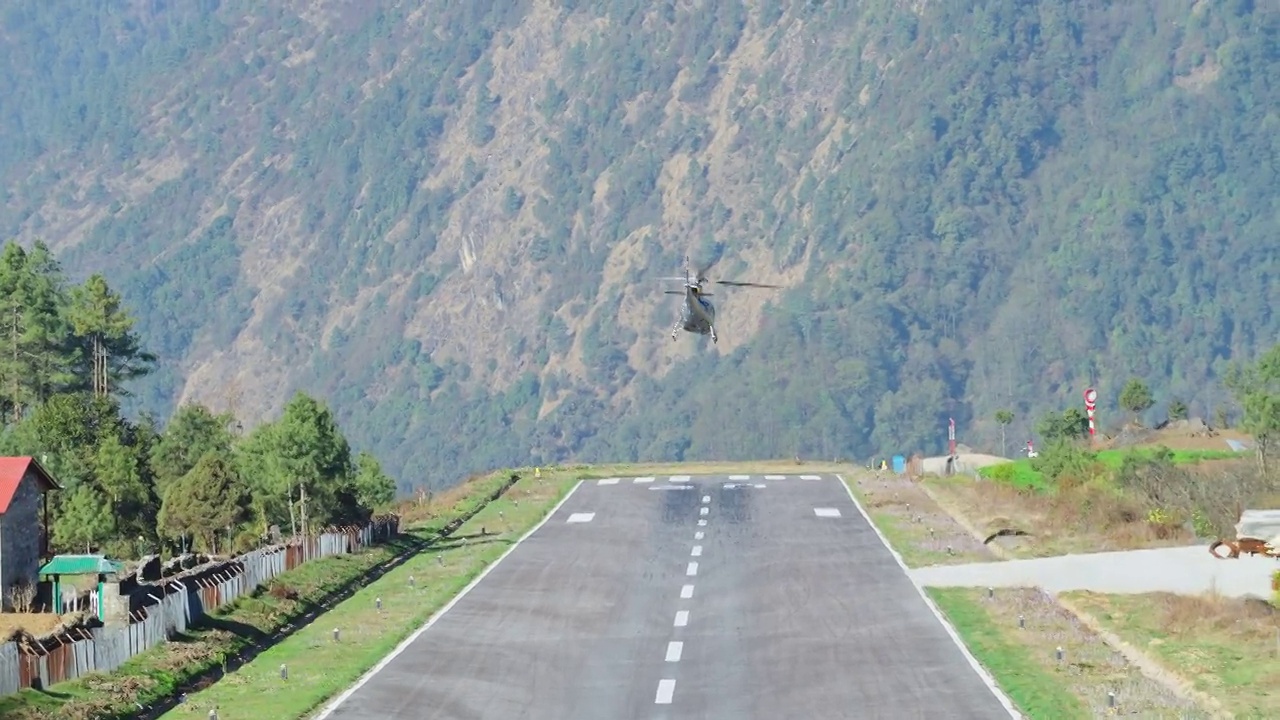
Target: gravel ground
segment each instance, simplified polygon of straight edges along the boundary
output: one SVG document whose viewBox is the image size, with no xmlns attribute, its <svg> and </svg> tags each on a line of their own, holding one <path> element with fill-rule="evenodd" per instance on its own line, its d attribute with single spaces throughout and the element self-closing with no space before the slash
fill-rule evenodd
<svg viewBox="0 0 1280 720">
<path fill-rule="evenodd" d="M 980 590 L 981 602 L 994 621 L 1007 628 L 1006 636 L 1016 638 L 1040 658 L 1044 667 L 1058 673 L 1071 692 L 1087 703 L 1095 717 L 1115 716 L 1196 719 L 1212 717 L 1194 703 L 1145 675 L 1043 591 L 1023 588 L 996 589 L 991 600 Z M 1116 708 L 1108 708 L 1108 691 L 1115 694 Z M 1064 651 L 1063 661 L 1057 661 L 1055 651 L 1060 646 Z M 1024 628 L 1018 629 L 1018 616 L 1023 618 Z"/>
<path fill-rule="evenodd" d="M 968 529 L 951 515 L 940 508 L 919 483 L 907 480 L 905 476 L 888 473 L 880 476 L 865 473 L 848 479 L 853 491 L 909 567 L 964 564 L 986 561 L 995 561 L 1000 559 Z M 889 523 L 882 522 L 887 516 Z"/>
</svg>

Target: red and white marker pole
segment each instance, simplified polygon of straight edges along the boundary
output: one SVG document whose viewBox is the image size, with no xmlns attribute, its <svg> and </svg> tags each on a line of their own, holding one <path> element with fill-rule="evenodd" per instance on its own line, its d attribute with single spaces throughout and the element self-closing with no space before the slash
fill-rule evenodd
<svg viewBox="0 0 1280 720">
<path fill-rule="evenodd" d="M 951 457 L 956 457 L 956 445 L 955 426 L 955 422 L 953 418 L 949 418 L 949 453 Z"/>
<path fill-rule="evenodd" d="M 1085 405 L 1086 412 L 1088 419 L 1088 429 L 1092 441 L 1096 434 L 1095 417 L 1096 401 L 1097 395 L 1096 390 L 1092 388 L 1088 388 L 1084 393 Z"/>
</svg>

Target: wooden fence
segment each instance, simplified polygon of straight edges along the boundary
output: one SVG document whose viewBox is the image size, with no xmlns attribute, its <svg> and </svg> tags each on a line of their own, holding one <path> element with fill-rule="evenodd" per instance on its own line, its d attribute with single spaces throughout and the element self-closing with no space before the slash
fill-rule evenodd
<svg viewBox="0 0 1280 720">
<path fill-rule="evenodd" d="M 137 590 L 144 595 L 140 608 L 130 612 L 127 626 L 79 628 L 54 636 L 31 641 L 0 643 L 0 696 L 15 693 L 25 688 L 44 688 L 94 672 L 113 671 L 132 657 L 161 644 L 199 621 L 204 615 L 247 594 L 281 574 L 314 559 L 355 552 L 369 545 L 386 540 L 398 533 L 398 518 L 386 515 L 360 527 L 338 528 L 310 537 L 252 551 L 228 561 L 213 562 L 184 576 L 161 580 Z"/>
</svg>

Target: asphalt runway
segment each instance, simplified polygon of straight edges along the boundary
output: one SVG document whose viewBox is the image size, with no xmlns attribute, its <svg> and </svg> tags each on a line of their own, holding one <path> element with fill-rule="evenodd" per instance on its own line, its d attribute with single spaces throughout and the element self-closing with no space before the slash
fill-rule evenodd
<svg viewBox="0 0 1280 720">
<path fill-rule="evenodd" d="M 934 718 L 990 720 L 1011 715 L 945 630 L 835 476 L 757 476 L 585 480 L 548 519 L 402 651 L 317 718 L 328 720 L 420 719 L 481 720 L 515 718 L 605 720 L 621 719 Z"/>
</svg>

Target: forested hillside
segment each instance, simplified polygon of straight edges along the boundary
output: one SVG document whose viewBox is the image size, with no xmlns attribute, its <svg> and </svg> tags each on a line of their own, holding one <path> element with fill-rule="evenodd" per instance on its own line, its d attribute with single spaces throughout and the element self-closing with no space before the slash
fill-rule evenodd
<svg viewBox="0 0 1280 720">
<path fill-rule="evenodd" d="M 196 398 L 254 421 L 274 417 L 297 387 L 319 388 L 357 444 L 374 450 L 402 483 L 448 484 L 481 467 L 566 460 L 844 456 L 945 447 L 948 415 L 972 446 L 999 438 L 993 411 L 1011 407 L 1015 437 L 1095 383 L 1105 425 L 1124 382 L 1137 375 L 1159 390 L 1155 414 L 1175 395 L 1207 417 L 1229 398 L 1217 379 L 1226 358 L 1250 359 L 1277 337 L 1280 116 L 1280 4 L 1146 0 L 915 2 L 653 2 L 236 0 L 102 5 L 11 0 L 0 13 L 0 237 L 47 241 L 74 276 L 105 272 L 138 314 L 138 336 L 162 360 L 139 387 L 135 405 L 165 415 L 178 402 Z M 678 306 L 654 277 L 677 274 L 683 253 L 718 262 L 710 275 L 787 284 L 789 291 L 718 290 L 720 344 L 668 334 Z"/>
</svg>

